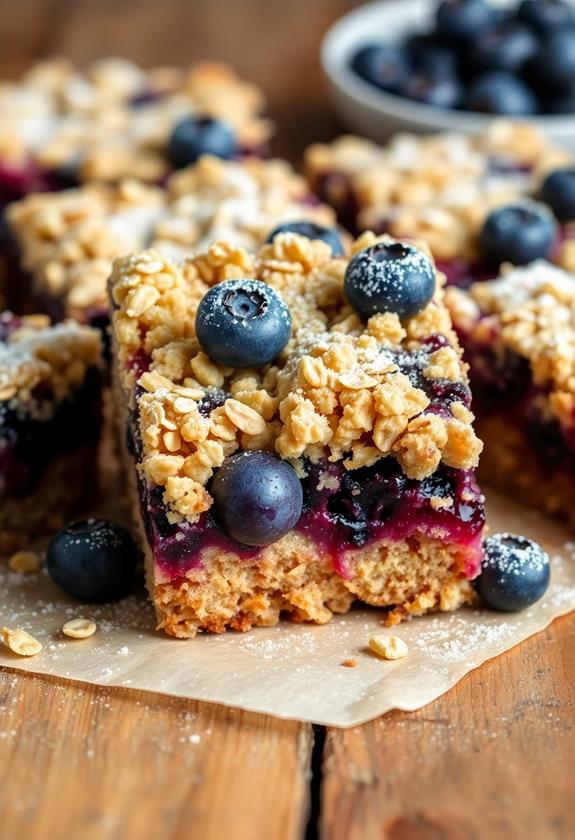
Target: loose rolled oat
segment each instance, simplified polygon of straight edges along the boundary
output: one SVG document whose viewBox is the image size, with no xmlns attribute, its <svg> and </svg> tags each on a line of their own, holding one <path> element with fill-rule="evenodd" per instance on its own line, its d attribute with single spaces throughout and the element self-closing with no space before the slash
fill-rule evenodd
<svg viewBox="0 0 575 840">
<path fill-rule="evenodd" d="M 42 563 L 40 555 L 35 552 L 27 551 L 18 551 L 9 559 L 8 566 L 13 571 L 21 573 L 33 573 L 38 571 Z"/>
<path fill-rule="evenodd" d="M 78 618 L 76 619 L 72 619 L 65 623 L 62 629 L 63 634 L 71 638 L 82 639 L 93 636 L 97 629 L 97 625 L 92 619 Z"/>
<path fill-rule="evenodd" d="M 43 647 L 41 643 L 26 631 L 20 628 L 11 629 L 3 626 L 0 630 L 0 638 L 4 645 L 17 655 L 26 657 L 36 655 L 41 651 Z"/>
<path fill-rule="evenodd" d="M 402 658 L 406 656 L 408 652 L 408 648 L 405 642 L 399 637 L 392 635 L 387 635 L 382 634 L 373 636 L 369 640 L 369 648 L 380 657 L 389 660 L 394 660 Z"/>
</svg>

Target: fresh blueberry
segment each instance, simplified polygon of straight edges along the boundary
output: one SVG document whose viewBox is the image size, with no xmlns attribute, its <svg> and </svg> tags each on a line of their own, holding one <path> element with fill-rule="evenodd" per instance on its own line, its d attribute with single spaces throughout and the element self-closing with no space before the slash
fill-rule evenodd
<svg viewBox="0 0 575 840">
<path fill-rule="evenodd" d="M 256 546 L 268 545 L 277 541 L 294 527 L 301 515 L 303 503 L 303 493 L 301 484 L 292 466 L 271 453 L 260 451 L 247 451 L 227 458 L 215 475 L 211 486 L 216 516 L 225 531 L 240 543 Z"/>
<path fill-rule="evenodd" d="M 351 60 L 351 68 L 359 77 L 373 85 L 391 92 L 395 92 L 401 88 L 407 79 L 409 70 L 409 65 L 404 51 L 399 46 L 384 44 L 377 45 L 373 44 L 364 47 L 354 54 Z"/>
<path fill-rule="evenodd" d="M 550 576 L 550 568 L 548 556 L 537 543 L 527 538 L 507 533 L 492 535 L 484 540 L 484 556 L 481 573 L 474 583 L 477 592 L 488 607 L 501 611 L 512 612 L 521 610 L 533 604 L 543 596 L 548 587 Z"/>
<path fill-rule="evenodd" d="M 544 33 L 557 27 L 564 26 L 575 21 L 575 14 L 573 8 L 561 0 L 523 0 L 519 7 L 517 14 L 518 19 L 523 21 L 530 26 L 537 32 Z"/>
<path fill-rule="evenodd" d="M 508 261 L 514 265 L 525 265 L 535 260 L 547 257 L 555 241 L 557 233 L 557 225 L 552 215 L 544 205 L 531 201 L 526 201 L 498 208 L 489 214 L 479 235 L 479 244 L 482 255 L 488 264 L 498 266 Z"/>
<path fill-rule="evenodd" d="M 537 113 L 538 105 L 536 97 L 527 85 L 517 77 L 507 72 L 497 71 L 481 75 L 471 84 L 468 99 L 469 110 L 492 114 L 515 116 L 529 115 Z"/>
<path fill-rule="evenodd" d="M 457 76 L 458 68 L 458 57 L 456 52 L 442 44 L 433 34 L 418 34 L 406 39 L 405 46 L 409 57 L 414 68 L 423 75 L 438 79 L 446 76 L 450 78 Z"/>
<path fill-rule="evenodd" d="M 313 240 L 320 240 L 327 243 L 331 248 L 333 256 L 342 256 L 344 253 L 344 247 L 340 236 L 336 228 L 323 226 L 310 221 L 294 221 L 278 225 L 273 229 L 267 237 L 266 242 L 271 243 L 279 234 L 288 233 L 295 233 Z"/>
<path fill-rule="evenodd" d="M 494 11 L 491 6 L 482 0 L 443 0 L 437 9 L 436 18 L 437 33 L 448 42 L 456 44 L 465 43 L 477 38 L 491 25 L 496 18 Z"/>
<path fill-rule="evenodd" d="M 48 545 L 47 554 L 47 568 L 51 578 L 66 594 L 82 600 L 108 600 L 120 598 L 128 594 L 134 587 L 139 556 L 136 544 L 126 529 L 114 522 L 103 519 L 90 518 L 86 520 L 74 522 L 57 532 Z"/>
<path fill-rule="evenodd" d="M 382 242 L 374 245 L 356 254 L 350 262 L 345 274 L 344 285 L 347 298 L 351 306 L 365 319 L 377 313 L 392 312 L 403 318 L 408 318 L 416 314 L 424 308 L 432 298 L 435 288 L 435 272 L 431 261 L 421 252 L 410 245 L 398 242 Z"/>
<path fill-rule="evenodd" d="M 569 222 L 575 220 L 575 167 L 560 169 L 550 173 L 542 184 L 539 198 L 544 202 L 549 205 L 556 217 L 561 222 Z"/>
<path fill-rule="evenodd" d="M 196 334 L 202 349 L 216 362 L 238 368 L 264 365 L 276 358 L 289 341 L 291 330 L 291 318 L 289 310 L 279 295 L 266 283 L 252 279 L 237 279 L 218 283 L 208 291 L 199 304 L 196 317 Z"/>
<path fill-rule="evenodd" d="M 502 71 L 513 73 L 519 73 L 535 55 L 538 47 L 538 42 L 537 38 L 529 27 L 516 22 L 506 22 L 501 25 L 490 30 L 473 44 L 469 58 L 469 63 L 475 72 Z"/>
<path fill-rule="evenodd" d="M 174 168 L 183 168 L 194 163 L 203 155 L 209 154 L 224 159 L 229 159 L 233 157 L 236 151 L 236 141 L 232 128 L 226 123 L 211 117 L 199 116 L 192 116 L 181 121 L 174 129 L 168 141 L 168 156 Z"/>
<path fill-rule="evenodd" d="M 452 109 L 457 108 L 461 105 L 463 98 L 463 87 L 457 78 L 446 74 L 435 77 L 423 75 L 412 75 L 402 91 L 402 95 L 415 101 L 441 108 Z"/>
<path fill-rule="evenodd" d="M 543 37 L 533 60 L 530 64 L 529 71 L 533 79 L 543 88 L 550 86 L 560 89 L 575 83 L 575 24 L 562 28 L 553 30 Z"/>
</svg>

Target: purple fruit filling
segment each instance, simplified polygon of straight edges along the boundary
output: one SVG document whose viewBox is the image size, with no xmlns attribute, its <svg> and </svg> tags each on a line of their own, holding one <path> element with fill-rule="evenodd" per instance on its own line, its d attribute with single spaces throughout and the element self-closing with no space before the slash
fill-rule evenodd
<svg viewBox="0 0 575 840">
<path fill-rule="evenodd" d="M 46 420 L 39 420 L 10 406 L 8 402 L 0 403 L 0 499 L 24 496 L 33 490 L 49 463 L 58 457 L 83 449 L 96 448 L 99 440 L 102 416 L 101 393 L 101 374 L 96 368 L 87 372 L 84 383 L 73 395 L 60 403 L 50 418 Z M 38 404 L 51 404 L 55 398 L 50 389 L 40 385 L 32 393 Z"/>
<path fill-rule="evenodd" d="M 503 353 L 497 353 L 491 345 L 474 342 L 463 334 L 462 343 L 466 349 L 465 355 L 470 367 L 470 375 L 473 394 L 473 408 L 479 419 L 497 416 L 505 418 L 506 423 L 521 431 L 531 452 L 535 453 L 546 471 L 558 471 L 570 476 L 575 476 L 575 415 L 570 425 L 565 425 L 550 417 L 547 409 L 548 390 L 534 385 L 529 362 L 508 349 Z"/>
</svg>

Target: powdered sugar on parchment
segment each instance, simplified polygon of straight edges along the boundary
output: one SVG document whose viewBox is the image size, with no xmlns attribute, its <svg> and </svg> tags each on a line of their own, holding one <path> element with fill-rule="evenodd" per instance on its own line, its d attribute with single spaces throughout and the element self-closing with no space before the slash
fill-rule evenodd
<svg viewBox="0 0 575 840">
<path fill-rule="evenodd" d="M 18 658 L 6 649 L 0 650 L 0 665 L 107 686 L 133 688 L 230 705 L 273 715 L 338 726 L 354 726 L 394 708 L 410 710 L 421 707 L 448 690 L 469 671 L 546 627 L 555 617 L 575 609 L 575 544 L 557 524 L 487 493 L 491 533 L 510 530 L 540 541 L 551 558 L 551 584 L 545 598 L 522 613 L 503 614 L 477 608 L 427 616 L 397 626 L 392 631 L 406 643 L 409 653 L 401 659 L 387 662 L 369 652 L 368 642 L 371 635 L 391 632 L 381 625 L 382 613 L 375 609 L 356 609 L 324 626 L 283 622 L 275 627 L 258 629 L 246 634 L 230 633 L 184 641 L 166 638 L 155 630 L 153 611 L 143 592 L 111 605 L 80 604 L 60 594 L 43 569 L 36 573 L 0 572 L 0 623 L 24 628 L 43 644 L 43 651 L 33 658 Z M 65 622 L 78 617 L 93 619 L 98 630 L 87 639 L 69 639 L 60 632 Z M 183 744 L 194 745 L 197 732 L 191 727 L 182 734 Z M 358 661 L 354 668 L 342 667 L 342 662 L 351 659 Z"/>
</svg>

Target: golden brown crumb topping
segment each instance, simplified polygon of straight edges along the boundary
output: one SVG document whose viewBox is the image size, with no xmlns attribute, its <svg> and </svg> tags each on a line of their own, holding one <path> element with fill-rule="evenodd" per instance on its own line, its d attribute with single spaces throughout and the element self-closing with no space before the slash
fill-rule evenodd
<svg viewBox="0 0 575 840">
<path fill-rule="evenodd" d="M 349 184 L 360 211 L 356 221 L 358 229 L 380 227 L 384 221 L 391 235 L 400 238 L 408 236 L 425 239 L 438 261 L 461 256 L 471 259 L 476 255 L 476 236 L 487 214 L 496 207 L 533 192 L 543 176 L 555 167 L 571 159 L 567 152 L 551 146 L 537 130 L 528 125 L 496 121 L 484 134 L 475 137 L 448 133 L 430 136 L 396 135 L 385 148 L 358 137 L 345 136 L 328 145 L 316 143 L 306 153 L 306 166 L 311 186 L 322 193 L 336 207 L 344 208 Z M 498 173 L 491 165 L 494 161 L 502 165 Z"/>
<path fill-rule="evenodd" d="M 243 149 L 255 149 L 265 143 L 271 133 L 270 123 L 260 117 L 263 104 L 262 95 L 256 87 L 239 79 L 229 66 L 216 63 L 201 63 L 184 70 L 164 67 L 145 71 L 127 60 L 105 59 L 94 62 L 83 76 L 67 62 L 57 60 L 38 63 L 18 82 L 0 84 L 0 155 L 18 165 L 31 160 L 48 170 L 74 164 L 80 180 L 115 181 L 127 177 L 155 183 L 167 172 L 166 145 L 172 130 L 179 121 L 192 114 L 206 115 L 222 119 L 231 124 Z"/>
<path fill-rule="evenodd" d="M 22 319 L 22 325 L 12 332 L 6 342 L 0 342 L 0 400 L 15 410 L 30 413 L 39 419 L 44 419 L 51 414 L 55 406 L 83 384 L 88 369 L 101 366 L 101 339 L 99 331 L 70 322 L 50 326 L 48 320 L 42 316 L 31 316 Z M 35 391 L 41 384 L 49 387 L 53 399 L 37 401 Z"/>
<path fill-rule="evenodd" d="M 328 244 L 285 233 L 253 255 L 226 242 L 215 242 L 206 252 L 179 265 L 151 250 L 116 260 L 112 276 L 113 330 L 119 371 L 125 390 L 134 398 L 134 358 L 149 358 L 149 368 L 137 381 L 145 393 L 137 399 L 143 452 L 141 468 L 147 480 L 164 488 L 164 498 L 173 519 L 196 518 L 212 504 L 205 485 L 224 458 L 239 449 L 268 449 L 293 462 L 300 474 L 304 467 L 300 458 L 342 460 L 348 470 L 368 465 L 387 455 L 397 458 L 407 476 L 421 479 L 433 473 L 441 463 L 466 469 L 476 465 L 481 446 L 472 429 L 472 415 L 458 402 L 442 414 L 425 412 L 431 400 L 401 369 L 398 353 L 421 354 L 424 378 L 466 382 L 466 371 L 443 299 L 441 278 L 433 299 L 420 314 L 403 323 L 391 312 L 374 316 L 364 324 L 346 302 L 343 285 L 348 259 L 332 257 Z M 276 363 L 255 369 L 235 369 L 217 364 L 203 352 L 195 335 L 195 315 L 199 302 L 212 285 L 230 278 L 252 277 L 270 284 L 288 305 L 292 318 L 292 337 Z M 448 345 L 433 351 L 424 348 L 425 339 L 444 335 Z M 379 240 L 368 232 L 353 244 L 353 254 Z M 199 403 L 209 394 L 221 396 L 212 409 L 204 412 Z"/>
<path fill-rule="evenodd" d="M 106 284 L 114 257 L 150 246 L 173 258 L 181 259 L 207 247 L 214 239 L 224 239 L 254 251 L 277 224 L 302 218 L 328 225 L 335 223 L 332 208 L 305 202 L 309 194 L 307 184 L 286 162 L 279 160 L 264 161 L 254 158 L 237 163 L 206 156 L 193 166 L 174 174 L 169 180 L 165 190 L 135 181 L 124 180 L 118 185 L 94 184 L 58 193 L 35 194 L 11 205 L 8 211 L 9 223 L 18 245 L 24 269 L 33 274 L 34 288 L 37 293 L 63 299 L 66 314 L 81 318 L 81 309 L 107 305 Z"/>
<path fill-rule="evenodd" d="M 469 337 L 472 342 L 489 345 L 495 352 L 511 351 L 529 361 L 534 383 L 548 393 L 548 401 L 551 413 L 565 425 L 572 426 L 575 407 L 575 276 L 545 261 L 539 261 L 523 268 L 507 268 L 497 280 L 474 283 L 467 292 L 453 288 L 449 289 L 447 299 L 455 322 Z"/>
</svg>

